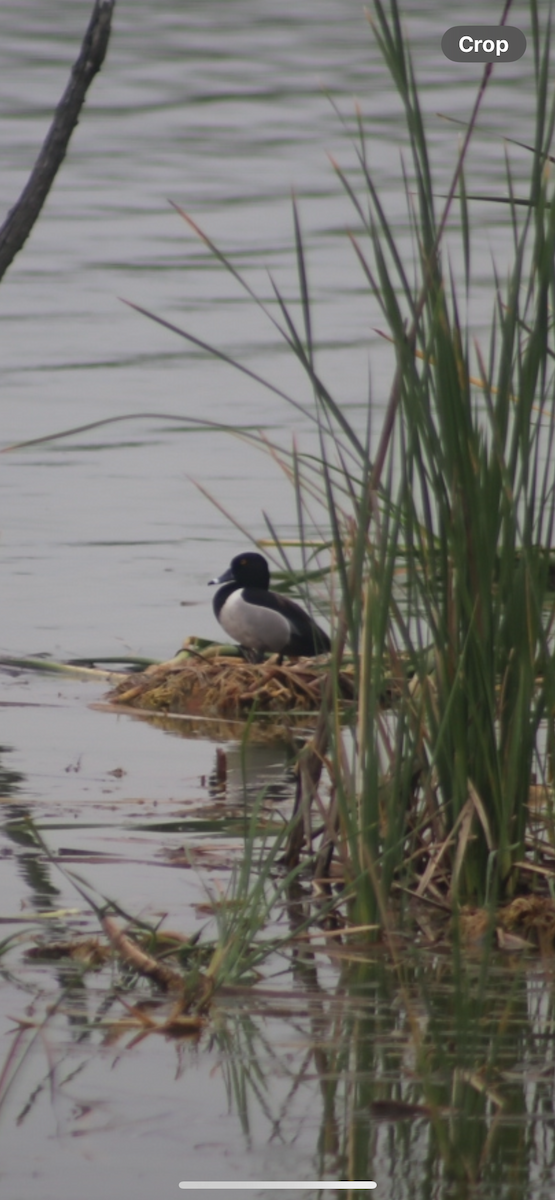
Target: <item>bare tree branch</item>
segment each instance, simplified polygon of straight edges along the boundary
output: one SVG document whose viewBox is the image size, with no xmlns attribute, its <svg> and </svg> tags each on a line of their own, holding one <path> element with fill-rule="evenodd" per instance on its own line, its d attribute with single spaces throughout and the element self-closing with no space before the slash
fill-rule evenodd
<svg viewBox="0 0 555 1200">
<path fill-rule="evenodd" d="M 69 82 L 56 110 L 54 118 L 29 179 L 19 199 L 9 213 L 0 231 L 0 279 L 24 244 L 40 212 L 58 170 L 65 156 L 72 132 L 78 121 L 89 85 L 104 61 L 110 35 L 112 14 L 116 0 L 96 0 L 89 25 L 82 44 L 80 53 L 72 69 Z"/>
</svg>

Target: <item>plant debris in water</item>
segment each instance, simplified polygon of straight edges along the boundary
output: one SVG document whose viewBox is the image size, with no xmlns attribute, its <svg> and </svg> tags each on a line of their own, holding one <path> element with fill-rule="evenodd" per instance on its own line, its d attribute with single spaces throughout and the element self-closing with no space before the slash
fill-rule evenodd
<svg viewBox="0 0 555 1200">
<path fill-rule="evenodd" d="M 120 683 L 107 697 L 113 703 L 159 712 L 168 712 L 245 720 L 253 711 L 270 714 L 287 714 L 288 720 L 320 709 L 328 672 L 329 656 L 325 655 L 318 658 L 300 658 L 291 662 L 279 664 L 276 656 L 260 664 L 253 664 L 226 652 L 226 648 L 211 647 L 216 653 L 200 653 L 194 650 L 195 639 L 187 639 L 185 655 L 150 668 L 140 676 Z M 347 667 L 340 672 L 339 682 L 343 699 L 353 699 L 353 670 Z"/>
</svg>

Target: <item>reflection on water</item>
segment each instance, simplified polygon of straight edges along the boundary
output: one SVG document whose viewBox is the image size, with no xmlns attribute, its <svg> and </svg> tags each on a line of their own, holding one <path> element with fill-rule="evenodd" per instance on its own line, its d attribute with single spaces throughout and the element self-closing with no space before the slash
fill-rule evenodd
<svg viewBox="0 0 555 1200">
<path fill-rule="evenodd" d="M 492 957 L 488 978 L 466 961 L 453 978 L 450 956 L 426 950 L 396 972 L 385 953 L 343 946 L 333 930 L 317 945 L 298 934 L 291 960 L 272 961 L 263 989 L 221 998 L 213 1024 L 198 1044 L 116 1033 L 115 1017 L 148 990 L 110 975 L 24 962 L 26 917 L 38 915 L 51 939 L 97 927 L 63 866 L 85 878 L 99 904 L 112 897 L 127 911 L 193 931 L 202 878 L 224 893 L 243 850 L 238 822 L 265 788 L 265 816 L 286 812 L 292 801 L 291 745 L 250 741 L 243 753 L 237 728 L 197 728 L 195 738 L 176 738 L 176 727 L 88 710 L 85 684 L 4 679 L 3 741 L 14 746 L 0 781 L 9 798 L 1 833 L 0 914 L 8 936 L 22 937 L 1 960 L 0 1114 L 4 1134 L 2 1168 L 27 1200 L 75 1200 L 96 1200 L 103 1194 L 143 1200 L 173 1194 L 181 1178 L 314 1178 L 316 1173 L 375 1179 L 390 1198 L 548 1196 L 553 1176 L 552 993 L 539 970 Z M 311 423 L 274 396 L 121 305 L 119 295 L 156 311 L 229 352 L 307 405 L 306 383 L 266 322 L 166 203 L 169 196 L 194 214 L 264 296 L 271 296 L 267 266 L 288 300 L 297 290 L 289 195 L 295 187 L 306 242 L 319 370 L 337 400 L 365 428 L 369 359 L 376 428 L 390 387 L 392 356 L 345 233 L 354 220 L 327 160 L 331 151 L 357 184 L 356 158 L 327 98 L 330 94 L 352 132 L 357 98 L 366 124 L 371 166 L 408 261 L 412 253 L 399 162 L 405 143 L 400 114 L 359 5 L 350 0 L 256 1 L 118 0 L 111 47 L 39 224 L 0 287 L 4 444 L 116 414 L 157 412 L 259 426 L 310 451 Z M 220 433 L 176 432 L 175 423 L 161 417 L 42 447 L 1 461 L 4 651 L 87 658 L 132 653 L 166 659 L 187 636 L 217 634 L 206 581 L 245 544 L 245 536 L 193 486 L 195 478 L 255 537 L 265 533 L 264 508 L 287 537 L 298 529 L 294 495 L 273 459 Z M 89 17 L 90 1 L 3 3 L 0 46 L 0 207 L 7 212 L 25 182 Z M 479 71 L 446 63 L 438 48 L 447 22 L 436 4 L 403 6 L 430 130 L 437 191 L 443 192 L 458 150 L 458 133 L 437 112 L 467 118 Z M 526 56 L 494 79 L 468 166 L 467 191 L 490 194 L 505 191 L 504 133 L 531 142 L 532 60 Z M 489 320 L 494 269 L 503 276 L 511 244 L 510 211 L 472 204 L 475 255 L 470 324 L 481 338 Z M 300 892 L 280 919 L 296 929 L 311 899 Z M 529 165 L 525 150 L 510 150 L 515 192 Z M 51 857 L 34 844 L 25 816 L 36 821 Z M 10 1017 L 22 1014 L 39 1025 L 14 1032 Z M 484 18 L 479 6 L 469 6 L 467 20 Z"/>
<path fill-rule="evenodd" d="M 8 766 L 4 765 L 4 757 L 9 754 L 11 748 L 0 745 L 0 795 L 2 798 L 7 797 L 12 793 L 17 790 L 19 785 L 23 782 L 24 777 L 21 772 L 12 770 Z"/>
<path fill-rule="evenodd" d="M 535 1181 L 551 1180 L 555 1166 L 553 1136 L 552 988 L 545 988 L 545 969 L 521 968 L 495 954 L 487 964 L 475 958 L 453 976 L 450 956 L 421 947 L 403 950 L 396 968 L 383 952 L 315 934 L 299 941 L 291 979 L 285 980 L 276 961 L 274 977 L 258 988 L 240 989 L 218 997 L 209 1028 L 196 1039 L 163 1038 L 131 1019 L 142 1008 L 151 1021 L 162 1022 L 170 1004 L 147 1002 L 145 987 L 114 988 L 106 971 L 84 976 L 76 966 L 28 967 L 25 991 L 38 994 L 31 1011 L 43 1020 L 38 984 L 50 999 L 45 1031 L 47 1053 L 37 1050 L 13 1083 L 18 1120 L 12 1148 L 26 1182 L 30 1170 L 23 1165 L 23 1144 L 42 1147 L 33 1161 L 48 1178 L 54 1154 L 59 1200 L 71 1197 L 72 1139 L 86 1134 L 96 1155 L 79 1157 L 83 1198 L 91 1197 L 103 1177 L 96 1164 L 113 1161 L 115 1137 L 128 1152 L 129 1179 L 145 1199 L 169 1152 L 183 1179 L 373 1179 L 396 1200 L 431 1196 L 548 1196 Z M 56 1139 L 38 1140 L 52 1113 L 51 1078 L 55 1080 Z M 133 1146 L 138 1130 L 148 1143 L 148 1164 L 138 1164 Z M 11 1038 L 21 1055 L 34 1034 L 29 1028 Z M 291 920 L 296 923 L 299 901 L 295 894 Z M 29 1196 L 39 1195 L 31 1178 Z"/>
<path fill-rule="evenodd" d="M 90 1200 L 124 1169 L 135 1193 L 146 1200 L 169 1162 L 182 1179 L 374 1179 L 395 1198 L 547 1196 L 535 1180 L 551 1179 L 555 1166 L 553 1124 L 553 991 L 549 964 L 482 948 L 453 954 L 451 942 L 423 914 L 411 935 L 390 949 L 318 924 L 310 890 L 296 880 L 273 919 L 280 938 L 289 929 L 291 944 L 268 959 L 262 980 L 256 986 L 225 988 L 215 997 L 206 1030 L 187 1039 L 164 1034 L 163 1025 L 174 1004 L 123 966 L 48 955 L 42 961 L 23 952 L 38 941 L 48 950 L 98 934 L 98 917 L 82 901 L 99 881 L 98 859 L 46 853 L 25 821 L 26 806 L 14 804 L 6 808 L 4 833 L 15 848 L 36 916 L 4 919 L 6 931 L 20 939 L 3 957 L 2 1007 L 26 1017 L 22 1028 L 5 1027 L 0 1078 L 0 1113 L 10 1134 L 9 1161 L 27 1196 L 51 1195 L 43 1185 L 52 1178 L 59 1200 L 74 1197 L 76 1161 L 80 1172 L 80 1197 Z M 116 904 L 125 889 L 123 846 L 121 864 L 106 877 Z M 164 926 L 191 935 L 199 921 L 179 927 L 176 904 L 163 919 Z M 214 750 L 214 775 L 226 787 L 228 766 Z M 147 1157 L 137 1153 L 136 1135 L 147 1140 Z M 206 815 L 228 801 L 218 792 Z M 203 916 L 202 938 L 213 936 Z M 145 894 L 155 895 L 145 871 Z M 73 873 L 84 893 L 69 886 Z M 173 871 L 185 883 L 191 871 Z M 167 885 L 158 894 L 171 900 Z"/>
<path fill-rule="evenodd" d="M 254 742 L 243 747 L 231 742 L 226 749 L 220 748 L 216 750 L 215 765 L 207 780 L 208 795 L 213 799 L 224 800 L 229 804 L 254 804 L 262 793 L 266 804 L 290 803 L 295 784 L 294 765 L 296 749 L 292 742 L 262 744 Z"/>
</svg>

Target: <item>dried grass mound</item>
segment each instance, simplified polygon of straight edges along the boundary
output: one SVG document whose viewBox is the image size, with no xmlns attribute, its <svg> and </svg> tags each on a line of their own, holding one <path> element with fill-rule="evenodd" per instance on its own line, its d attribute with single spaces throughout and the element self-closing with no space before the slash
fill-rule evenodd
<svg viewBox="0 0 555 1200">
<path fill-rule="evenodd" d="M 260 714 L 304 714 L 319 710 L 327 676 L 329 657 L 303 658 L 279 665 L 275 657 L 261 664 L 253 664 L 226 654 L 207 655 L 196 653 L 190 656 L 149 668 L 144 674 L 119 684 L 107 699 L 114 703 L 152 711 L 233 719 L 246 719 L 254 706 Z M 347 670 L 341 673 L 340 684 L 346 700 L 353 697 L 353 677 Z"/>
<path fill-rule="evenodd" d="M 542 954 L 551 956 L 555 948 L 555 904 L 550 896 L 531 895 L 520 896 L 499 908 L 495 914 L 495 936 L 499 948 L 511 952 L 539 949 Z M 491 911 L 483 908 L 477 909 L 466 906 L 460 912 L 460 926 L 465 942 L 477 946 L 481 945 L 486 937 L 492 921 Z"/>
</svg>

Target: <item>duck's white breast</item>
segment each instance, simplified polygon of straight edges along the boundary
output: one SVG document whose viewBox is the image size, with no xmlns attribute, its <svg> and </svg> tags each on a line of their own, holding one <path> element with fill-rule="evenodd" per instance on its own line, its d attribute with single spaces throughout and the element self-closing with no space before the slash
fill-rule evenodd
<svg viewBox="0 0 555 1200">
<path fill-rule="evenodd" d="M 266 650 L 278 653 L 287 645 L 290 637 L 290 625 L 285 617 L 271 608 L 251 604 L 244 600 L 242 589 L 237 589 L 226 600 L 219 613 L 219 621 L 228 635 L 243 646 L 260 652 Z"/>
</svg>

